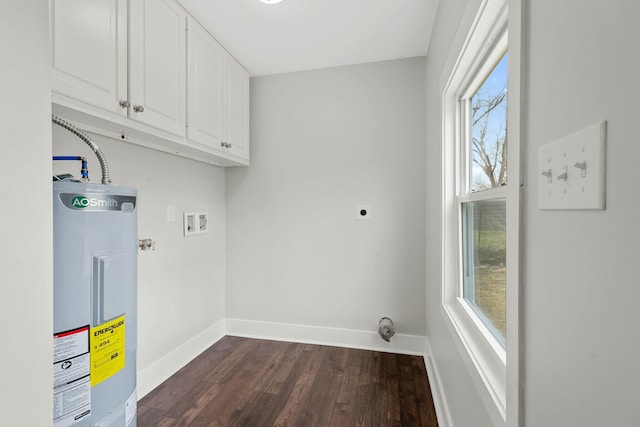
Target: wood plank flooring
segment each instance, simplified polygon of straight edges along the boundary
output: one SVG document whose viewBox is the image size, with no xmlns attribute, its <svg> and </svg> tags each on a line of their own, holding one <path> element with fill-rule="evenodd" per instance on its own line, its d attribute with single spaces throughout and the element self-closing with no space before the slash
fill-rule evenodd
<svg viewBox="0 0 640 427">
<path fill-rule="evenodd" d="M 226 336 L 138 402 L 138 427 L 225 426 L 297 426 L 411 426 L 438 427 L 424 362 L 422 357 L 334 347 L 251 339 Z"/>
</svg>

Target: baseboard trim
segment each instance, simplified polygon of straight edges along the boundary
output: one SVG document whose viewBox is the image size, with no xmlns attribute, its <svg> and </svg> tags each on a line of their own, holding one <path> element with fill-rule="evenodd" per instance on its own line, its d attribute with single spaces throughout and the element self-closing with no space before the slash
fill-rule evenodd
<svg viewBox="0 0 640 427">
<path fill-rule="evenodd" d="M 226 325 L 227 335 L 231 335 L 252 338 L 273 340 L 344 347 L 423 356 L 426 350 L 425 337 L 421 336 L 398 334 L 394 335 L 390 342 L 384 341 L 377 332 L 369 331 L 290 324 L 226 318 Z"/>
<path fill-rule="evenodd" d="M 162 383 L 172 375 L 199 355 L 205 350 L 225 336 L 226 332 L 225 319 L 222 319 L 175 349 L 155 362 L 143 369 L 138 371 L 137 376 L 137 398 L 140 399 Z"/>
<path fill-rule="evenodd" d="M 424 354 L 424 361 L 428 376 L 432 396 L 436 412 L 439 427 L 453 427 L 451 416 L 442 384 L 435 360 L 432 353 L 429 341 L 426 338 L 426 350 Z"/>
</svg>

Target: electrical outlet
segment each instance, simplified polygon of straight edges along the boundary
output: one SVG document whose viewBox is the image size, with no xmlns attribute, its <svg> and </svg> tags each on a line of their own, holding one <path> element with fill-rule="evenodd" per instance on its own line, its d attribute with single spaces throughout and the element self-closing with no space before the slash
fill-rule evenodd
<svg viewBox="0 0 640 427">
<path fill-rule="evenodd" d="M 369 205 L 357 205 L 356 208 L 356 219 L 359 220 L 370 220 L 371 218 L 371 206 Z"/>
</svg>

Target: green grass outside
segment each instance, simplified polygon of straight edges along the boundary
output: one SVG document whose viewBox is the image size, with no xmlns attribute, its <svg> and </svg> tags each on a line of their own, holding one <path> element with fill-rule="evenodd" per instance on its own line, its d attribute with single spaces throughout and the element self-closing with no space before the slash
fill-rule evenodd
<svg viewBox="0 0 640 427">
<path fill-rule="evenodd" d="M 506 254 L 506 233 L 502 231 L 492 231 L 482 230 L 475 233 L 476 264 L 475 269 L 475 303 L 503 336 L 506 336 Z"/>
<path fill-rule="evenodd" d="M 483 248 L 484 247 L 496 249 L 504 249 L 506 244 L 506 235 L 505 231 L 498 231 L 483 230 L 475 232 L 475 236 L 476 242 L 480 242 Z"/>
</svg>

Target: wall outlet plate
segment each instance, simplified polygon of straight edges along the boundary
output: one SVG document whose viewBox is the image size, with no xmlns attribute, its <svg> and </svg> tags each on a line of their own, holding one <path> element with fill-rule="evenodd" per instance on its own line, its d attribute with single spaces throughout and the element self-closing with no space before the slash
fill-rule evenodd
<svg viewBox="0 0 640 427">
<path fill-rule="evenodd" d="M 603 121 L 597 124 L 584 129 L 546 145 L 539 147 L 538 154 L 538 208 L 544 210 L 605 210 L 605 167 L 607 122 Z"/>
</svg>

